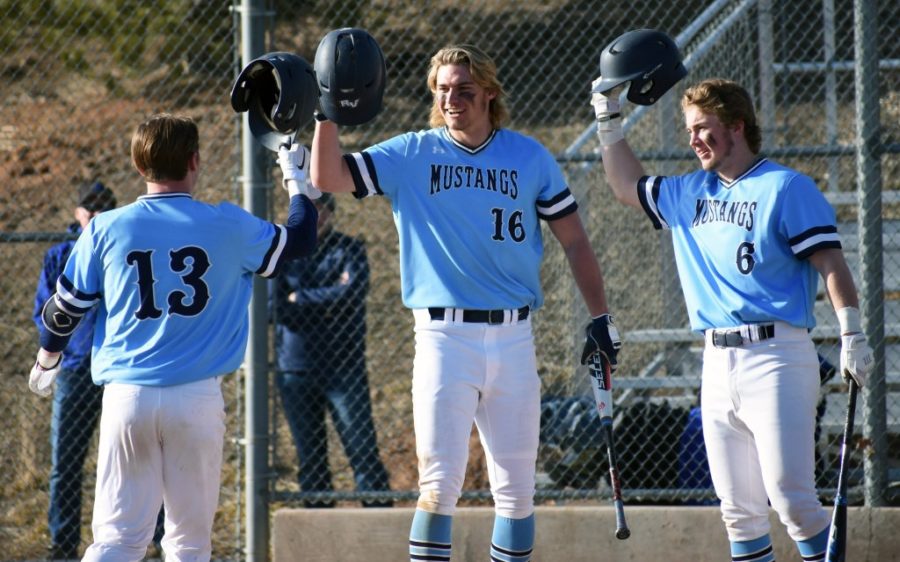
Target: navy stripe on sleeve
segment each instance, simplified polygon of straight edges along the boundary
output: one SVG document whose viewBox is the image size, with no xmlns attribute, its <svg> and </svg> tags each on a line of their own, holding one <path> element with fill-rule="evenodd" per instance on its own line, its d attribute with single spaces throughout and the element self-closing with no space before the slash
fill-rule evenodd
<svg viewBox="0 0 900 562">
<path fill-rule="evenodd" d="M 836 226 L 832 225 L 826 225 L 809 229 L 789 239 L 788 241 L 795 256 L 799 259 L 805 259 L 814 253 L 819 250 L 828 248 L 841 249 L 842 247 Z"/>
<path fill-rule="evenodd" d="M 358 153 L 346 154 L 343 156 L 348 165 L 355 186 L 354 195 L 358 200 L 369 196 L 378 195 L 384 195 L 379 185 L 373 160 L 369 154 L 365 152 L 356 152 Z"/>
<path fill-rule="evenodd" d="M 576 200 L 568 188 L 567 188 L 547 201 L 540 200 L 536 202 L 538 217 L 543 220 L 550 221 L 559 219 L 568 215 L 576 211 L 578 207 Z"/>
<path fill-rule="evenodd" d="M 275 225 L 275 234 L 268 250 L 263 259 L 260 267 L 254 272 L 258 275 L 265 277 L 271 276 L 275 270 L 275 265 L 282 253 L 286 236 L 286 229 L 279 225 Z"/>
<path fill-rule="evenodd" d="M 274 225 L 276 232 L 269 249 L 260 267 L 255 273 L 264 277 L 273 277 L 277 275 L 284 261 L 301 257 L 311 255 L 315 249 L 317 242 L 317 228 L 318 212 L 310 199 L 304 195 L 295 195 L 291 197 L 288 219 L 285 225 Z"/>
<path fill-rule="evenodd" d="M 638 182 L 636 188 L 640 203 L 647 216 L 649 217 L 653 225 L 656 230 L 668 229 L 669 226 L 659 211 L 657 204 L 660 192 L 661 176 L 644 176 Z"/>
<path fill-rule="evenodd" d="M 74 316 L 81 316 L 96 305 L 101 298 L 101 293 L 86 293 L 75 288 L 69 279 L 64 275 L 60 275 L 56 285 L 58 297 L 57 304 L 68 313 Z"/>
</svg>

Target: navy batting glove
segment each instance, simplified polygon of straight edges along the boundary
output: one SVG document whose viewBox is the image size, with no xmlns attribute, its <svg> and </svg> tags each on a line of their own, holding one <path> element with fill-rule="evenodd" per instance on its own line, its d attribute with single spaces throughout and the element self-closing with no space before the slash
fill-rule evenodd
<svg viewBox="0 0 900 562">
<path fill-rule="evenodd" d="M 585 343 L 581 358 L 581 364 L 587 364 L 594 353 L 602 353 L 610 365 L 610 371 L 615 372 L 617 365 L 617 356 L 622 344 L 612 316 L 605 314 L 593 319 L 585 328 Z"/>
</svg>

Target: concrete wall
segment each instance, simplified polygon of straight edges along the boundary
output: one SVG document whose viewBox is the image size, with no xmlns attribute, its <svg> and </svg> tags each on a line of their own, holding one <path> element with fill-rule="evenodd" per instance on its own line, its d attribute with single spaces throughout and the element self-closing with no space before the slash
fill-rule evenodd
<svg viewBox="0 0 900 562">
<path fill-rule="evenodd" d="M 729 559 L 728 543 L 717 507 L 625 507 L 632 537 L 622 542 L 614 538 L 615 518 L 611 507 L 538 507 L 536 517 L 536 545 L 533 562 L 627 561 L 644 562 L 655 560 L 674 562 L 722 562 Z M 283 509 L 276 511 L 272 528 L 274 562 L 399 562 L 408 560 L 407 539 L 413 508 L 390 508 L 376 509 L 348 508 L 344 509 Z M 900 561 L 900 508 L 881 508 L 873 509 L 850 507 L 847 562 Z M 493 517 L 492 508 L 460 508 L 453 521 L 453 561 L 480 562 L 487 560 Z M 801 561 L 800 556 L 773 511 L 771 518 L 773 542 L 778 562 Z"/>
</svg>

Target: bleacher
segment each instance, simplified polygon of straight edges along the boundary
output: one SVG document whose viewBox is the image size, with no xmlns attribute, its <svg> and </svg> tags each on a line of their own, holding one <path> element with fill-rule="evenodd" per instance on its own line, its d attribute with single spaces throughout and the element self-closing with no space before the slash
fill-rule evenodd
<svg viewBox="0 0 900 562">
<path fill-rule="evenodd" d="M 617 378 L 614 383 L 617 395 L 616 404 L 619 412 L 640 401 L 664 401 L 675 406 L 689 408 L 695 404 L 700 385 L 703 338 L 685 328 L 635 330 L 622 333 L 623 341 L 629 346 L 664 343 L 669 345 L 640 370 L 636 376 Z M 885 332 L 886 425 L 888 435 L 900 436 L 900 221 L 883 221 L 884 312 Z M 844 428 L 847 410 L 847 387 L 840 376 L 835 376 L 822 387 L 826 408 L 821 423 L 820 450 L 832 461 L 837 455 L 837 445 Z M 812 334 L 819 353 L 833 364 L 838 366 L 840 350 L 839 330 L 833 308 L 825 295 L 821 281 L 815 308 L 817 325 Z M 859 287 L 859 260 L 858 225 L 853 221 L 838 224 L 846 259 Z M 864 394 L 857 403 L 854 428 L 856 435 L 863 435 L 865 399 Z M 853 205 L 856 201 L 852 194 L 838 194 L 829 198 L 834 206 Z M 679 365 L 679 374 L 673 377 L 667 370 L 674 354 Z M 889 200 L 899 199 L 892 191 L 884 197 Z"/>
</svg>

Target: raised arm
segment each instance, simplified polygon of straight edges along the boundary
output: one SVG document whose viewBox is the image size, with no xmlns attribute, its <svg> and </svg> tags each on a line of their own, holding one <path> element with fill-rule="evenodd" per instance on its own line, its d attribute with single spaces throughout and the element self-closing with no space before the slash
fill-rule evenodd
<svg viewBox="0 0 900 562">
<path fill-rule="evenodd" d="M 626 140 L 622 139 L 615 144 L 601 147 L 602 161 L 603 167 L 609 184 L 617 200 L 627 205 L 638 208 L 640 207 L 640 202 L 638 197 L 637 184 L 641 177 L 646 175 L 643 166 L 634 154 Z"/>
<path fill-rule="evenodd" d="M 609 184 L 616 198 L 626 205 L 639 208 L 640 203 L 636 186 L 641 177 L 646 175 L 643 167 L 624 138 L 619 102 L 615 92 L 611 92 L 609 97 L 601 93 L 592 91 L 591 103 L 594 109 L 597 122 L 597 130 L 601 145 L 602 164 Z"/>
<path fill-rule="evenodd" d="M 312 146 L 312 156 L 310 174 L 310 178 L 313 185 L 322 191 L 336 193 L 345 193 L 354 191 L 355 187 L 349 167 L 344 160 L 339 140 L 339 132 L 338 125 L 328 120 L 321 121 L 317 120 Z"/>
<path fill-rule="evenodd" d="M 305 146 L 294 143 L 290 147 L 283 145 L 278 150 L 278 162 L 282 170 L 283 178 L 282 182 L 290 197 L 289 216 L 284 226 L 287 233 L 285 245 L 280 260 L 292 259 L 309 255 L 314 251 L 317 243 L 317 225 L 318 213 L 311 200 L 321 196 L 321 192 L 310 185 L 307 180 L 311 157 L 310 152 Z"/>
</svg>

